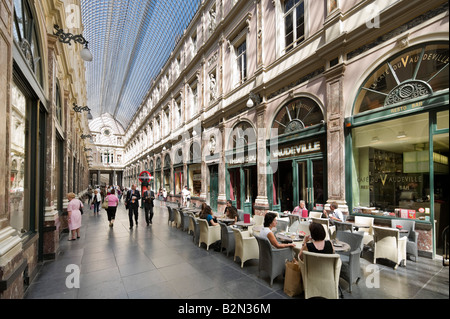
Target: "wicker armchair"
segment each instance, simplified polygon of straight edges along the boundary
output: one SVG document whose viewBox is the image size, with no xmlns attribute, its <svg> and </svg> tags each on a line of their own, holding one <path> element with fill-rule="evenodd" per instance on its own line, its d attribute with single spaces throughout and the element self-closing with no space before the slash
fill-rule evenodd
<svg viewBox="0 0 450 319">
<path fill-rule="evenodd" d="M 376 263 L 377 258 L 382 258 L 390 260 L 395 263 L 394 270 L 403 262 L 404 266 L 406 266 L 406 248 L 407 238 L 405 237 L 400 238 L 399 231 L 398 229 L 389 228 L 383 227 L 373 226 L 374 250 L 374 256 L 373 262 Z"/>
<path fill-rule="evenodd" d="M 239 257 L 241 261 L 241 268 L 243 268 L 244 262 L 251 259 L 259 259 L 259 251 L 258 244 L 255 238 L 250 235 L 249 231 L 242 231 L 237 228 L 232 228 L 235 238 L 235 250 L 234 261 L 236 261 L 236 257 Z"/>
<path fill-rule="evenodd" d="M 299 261 L 305 295 L 305 299 L 316 297 L 331 299 L 339 299 L 339 279 L 341 267 L 341 260 L 339 254 L 324 254 L 305 251 L 303 253 L 303 260 Z"/>
<path fill-rule="evenodd" d="M 291 247 L 278 249 L 272 246 L 268 239 L 260 237 L 255 235 L 259 248 L 259 274 L 261 277 L 261 272 L 264 271 L 269 275 L 270 279 L 270 286 L 272 287 L 274 279 L 280 275 L 283 275 L 285 271 L 285 266 L 286 260 L 293 260 L 293 250 Z"/>
</svg>

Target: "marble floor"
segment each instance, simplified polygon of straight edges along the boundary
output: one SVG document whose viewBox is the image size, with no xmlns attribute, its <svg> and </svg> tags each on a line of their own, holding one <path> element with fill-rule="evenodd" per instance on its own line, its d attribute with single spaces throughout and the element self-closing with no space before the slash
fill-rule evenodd
<svg viewBox="0 0 450 319">
<path fill-rule="evenodd" d="M 156 207 L 152 226 L 146 226 L 141 210 L 139 225 L 130 231 L 127 211 L 120 203 L 114 227 L 109 228 L 105 210 L 96 216 L 85 209 L 81 231 L 81 238 L 75 241 L 67 241 L 67 233 L 62 236 L 60 244 L 60 253 L 55 260 L 42 263 L 39 267 L 39 272 L 26 291 L 25 299 L 170 299 L 174 300 L 195 299 L 295 300 L 304 299 L 303 295 L 292 298 L 283 293 L 284 278 L 279 276 L 270 287 L 268 278 L 258 276 L 258 260 L 247 261 L 241 270 L 239 259 L 235 262 L 231 255 L 195 245 L 191 235 L 168 225 L 168 213 L 165 207 Z M 370 252 L 364 252 L 361 265 L 364 276 L 356 286 L 354 284 L 352 293 L 348 293 L 348 284 L 341 279 L 340 283 L 343 293 L 343 299 L 449 299 L 449 268 L 442 265 L 442 259 L 433 260 L 421 257 L 415 262 L 408 260 L 407 265 L 394 270 L 390 264 L 379 263 L 372 265 Z"/>
</svg>

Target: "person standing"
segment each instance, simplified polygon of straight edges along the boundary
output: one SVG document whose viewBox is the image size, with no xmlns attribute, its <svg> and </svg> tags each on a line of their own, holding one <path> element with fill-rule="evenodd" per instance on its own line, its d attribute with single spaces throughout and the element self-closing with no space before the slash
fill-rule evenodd
<svg viewBox="0 0 450 319">
<path fill-rule="evenodd" d="M 188 189 L 187 184 L 182 191 L 182 194 L 183 206 L 189 207 L 190 197 L 190 191 Z"/>
<path fill-rule="evenodd" d="M 142 198 L 144 206 L 145 218 L 148 227 L 152 223 L 152 219 L 154 214 L 153 211 L 155 195 L 153 190 L 151 190 L 147 189 L 143 194 Z"/>
<path fill-rule="evenodd" d="M 110 228 L 111 227 L 113 227 L 116 213 L 117 208 L 119 201 L 118 197 L 115 195 L 115 191 L 113 188 L 108 195 L 107 194 L 106 200 L 108 203 L 107 214 Z"/>
<path fill-rule="evenodd" d="M 137 185 L 133 184 L 130 191 L 127 194 L 126 201 L 126 205 L 129 211 L 129 217 L 130 227 L 128 228 L 132 229 L 134 225 L 133 224 L 133 216 L 137 227 L 138 223 L 139 201 L 140 197 L 141 199 L 140 192 L 136 189 Z"/>
<path fill-rule="evenodd" d="M 164 207 L 166 206 L 167 198 L 168 194 L 165 188 L 164 188 L 162 192 Z"/>
<path fill-rule="evenodd" d="M 102 200 L 102 198 L 98 189 L 95 189 L 93 194 L 92 197 L 92 202 L 94 206 L 94 215 L 97 214 L 98 214 L 100 208 L 100 204 Z"/>
<path fill-rule="evenodd" d="M 67 208 L 68 215 L 69 235 L 70 238 L 67 240 L 71 241 L 75 240 L 80 237 L 80 230 L 82 219 L 81 211 L 80 210 L 83 206 L 82 202 L 78 199 L 74 198 L 77 196 L 73 193 L 68 193 L 67 198 L 69 201 Z"/>
</svg>

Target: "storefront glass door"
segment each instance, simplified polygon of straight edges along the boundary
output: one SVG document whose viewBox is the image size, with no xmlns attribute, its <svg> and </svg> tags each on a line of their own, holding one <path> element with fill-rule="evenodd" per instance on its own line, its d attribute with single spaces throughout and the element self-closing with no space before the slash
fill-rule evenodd
<svg viewBox="0 0 450 319">
<path fill-rule="evenodd" d="M 308 159 L 303 161 L 297 162 L 297 190 L 294 194 L 294 208 L 298 205 L 300 200 L 304 200 L 309 211 L 314 210 L 320 210 L 323 208 L 324 200 L 324 167 L 323 158 L 318 159 Z"/>
</svg>

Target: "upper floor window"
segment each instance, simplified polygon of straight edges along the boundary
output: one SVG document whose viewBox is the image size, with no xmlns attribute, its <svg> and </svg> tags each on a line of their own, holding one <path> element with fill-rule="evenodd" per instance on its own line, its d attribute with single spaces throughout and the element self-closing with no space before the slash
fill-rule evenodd
<svg viewBox="0 0 450 319">
<path fill-rule="evenodd" d="M 62 125 L 62 111 L 61 94 L 60 87 L 58 83 L 56 83 L 55 101 L 56 111 L 56 116 L 58 123 Z"/>
<path fill-rule="evenodd" d="M 246 52 L 247 50 L 246 45 L 246 41 L 243 41 L 236 49 L 236 62 L 238 74 L 238 83 L 243 83 L 247 78 L 247 61 Z"/>
<path fill-rule="evenodd" d="M 169 134 L 170 130 L 170 112 L 169 108 L 166 108 L 163 113 L 163 130 L 164 136 Z"/>
<path fill-rule="evenodd" d="M 198 100 L 197 83 L 195 82 L 189 86 L 190 94 L 189 98 L 190 112 L 190 116 L 192 117 L 197 112 Z"/>
<path fill-rule="evenodd" d="M 195 32 L 191 37 L 191 55 L 192 53 L 191 58 L 192 58 L 196 55 L 197 51 L 197 33 Z"/>
<path fill-rule="evenodd" d="M 28 65 L 35 75 L 37 80 L 42 87 L 43 84 L 42 65 L 40 54 L 39 39 L 35 21 L 32 11 L 27 0 L 14 0 L 14 28 L 13 32 L 15 40 L 19 46 Z"/>
<path fill-rule="evenodd" d="M 181 125 L 182 119 L 181 99 L 182 98 L 180 98 L 175 101 L 175 127 L 179 127 Z"/>
<path fill-rule="evenodd" d="M 304 40 L 305 36 L 305 21 L 304 0 L 286 0 L 284 3 L 284 16 L 285 38 L 285 46 L 286 52 L 290 51 L 293 48 L 298 44 Z"/>
</svg>

